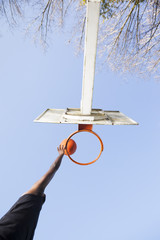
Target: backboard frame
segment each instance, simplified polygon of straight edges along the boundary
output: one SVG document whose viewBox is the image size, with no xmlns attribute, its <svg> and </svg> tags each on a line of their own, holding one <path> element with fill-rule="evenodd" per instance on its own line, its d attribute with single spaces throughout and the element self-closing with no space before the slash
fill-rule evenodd
<svg viewBox="0 0 160 240">
<path fill-rule="evenodd" d="M 92 109 L 91 115 L 83 115 L 81 114 L 81 110 L 78 108 L 69 108 L 67 109 L 48 109 L 46 110 L 35 119 L 34 122 L 49 123 L 54 123 L 61 124 L 59 123 L 66 124 L 82 124 L 103 125 L 138 125 L 138 123 L 129 117 L 128 117 L 119 111 L 104 111 L 101 109 Z"/>
</svg>

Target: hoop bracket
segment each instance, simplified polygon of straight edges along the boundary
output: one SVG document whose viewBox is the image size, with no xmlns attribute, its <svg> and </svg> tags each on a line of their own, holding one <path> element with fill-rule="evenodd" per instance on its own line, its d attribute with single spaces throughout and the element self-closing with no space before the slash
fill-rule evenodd
<svg viewBox="0 0 160 240">
<path fill-rule="evenodd" d="M 93 125 L 91 124 L 78 124 L 78 130 L 82 130 L 86 129 L 87 130 L 92 130 L 93 129 Z"/>
</svg>

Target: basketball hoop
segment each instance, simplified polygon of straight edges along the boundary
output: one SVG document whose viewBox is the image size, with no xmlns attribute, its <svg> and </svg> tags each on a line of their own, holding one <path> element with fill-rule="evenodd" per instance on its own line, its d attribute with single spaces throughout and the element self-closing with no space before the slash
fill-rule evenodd
<svg viewBox="0 0 160 240">
<path fill-rule="evenodd" d="M 93 131 L 89 129 L 83 128 L 85 129 L 78 130 L 72 133 L 68 138 L 66 142 L 66 147 L 65 147 L 67 155 L 70 159 L 72 161 L 77 164 L 82 165 L 89 165 L 97 161 L 101 155 L 102 152 L 104 148 L 103 143 L 101 139 L 98 134 Z M 69 154 L 67 150 L 67 145 L 69 141 L 72 137 L 78 133 L 82 133 L 80 132 L 88 132 L 94 135 L 98 138 L 99 142 L 100 142 L 101 148 L 99 155 L 98 154 L 97 158 L 90 162 L 86 163 L 81 163 L 74 160 Z"/>
</svg>

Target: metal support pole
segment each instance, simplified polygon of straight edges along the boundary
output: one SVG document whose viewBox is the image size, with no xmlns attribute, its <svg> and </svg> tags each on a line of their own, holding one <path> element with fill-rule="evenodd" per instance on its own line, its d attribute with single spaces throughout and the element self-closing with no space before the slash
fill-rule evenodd
<svg viewBox="0 0 160 240">
<path fill-rule="evenodd" d="M 84 115 L 89 115 L 91 114 L 92 106 L 92 101 L 94 82 L 95 68 L 96 56 L 97 46 L 98 28 L 99 22 L 100 4 L 100 0 L 88 0 L 87 3 L 86 23 L 85 40 L 84 56 L 83 75 L 82 89 L 81 110 L 81 114 Z"/>
</svg>

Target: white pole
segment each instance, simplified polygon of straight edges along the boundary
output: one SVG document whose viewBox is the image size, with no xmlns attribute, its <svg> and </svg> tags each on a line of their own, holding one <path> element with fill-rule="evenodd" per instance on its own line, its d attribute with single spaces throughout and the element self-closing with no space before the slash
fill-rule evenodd
<svg viewBox="0 0 160 240">
<path fill-rule="evenodd" d="M 99 21 L 100 5 L 100 1 L 102 0 L 87 0 L 87 6 L 86 21 L 85 42 L 84 54 L 83 73 L 82 91 L 81 106 L 81 114 L 84 115 L 89 115 L 91 114 L 92 106 L 92 100 L 94 83 L 95 67 L 96 57 L 97 45 L 98 29 Z"/>
</svg>

